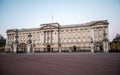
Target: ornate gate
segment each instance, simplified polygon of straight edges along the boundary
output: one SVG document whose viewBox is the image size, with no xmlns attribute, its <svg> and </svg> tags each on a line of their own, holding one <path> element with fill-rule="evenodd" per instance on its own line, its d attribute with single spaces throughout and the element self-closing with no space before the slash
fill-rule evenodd
<svg viewBox="0 0 120 75">
<path fill-rule="evenodd" d="M 20 43 L 18 46 L 18 51 L 16 52 L 20 53 L 18 52 L 23 52 L 23 53 L 27 52 L 27 44 L 23 43 Z"/>
<path fill-rule="evenodd" d="M 95 42 L 95 52 L 103 52 L 103 46 L 102 42 Z"/>
</svg>

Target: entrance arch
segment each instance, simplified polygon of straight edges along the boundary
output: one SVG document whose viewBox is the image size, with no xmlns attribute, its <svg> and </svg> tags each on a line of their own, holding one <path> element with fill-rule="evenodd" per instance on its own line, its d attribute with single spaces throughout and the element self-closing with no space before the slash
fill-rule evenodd
<svg viewBox="0 0 120 75">
<path fill-rule="evenodd" d="M 47 45 L 47 52 L 50 52 L 51 50 L 51 46 L 49 45 Z"/>
<path fill-rule="evenodd" d="M 27 44 L 23 43 L 19 43 L 21 44 L 18 44 L 18 51 L 16 52 L 20 53 L 24 53 L 27 52 Z"/>
<path fill-rule="evenodd" d="M 95 52 L 103 52 L 103 49 L 102 42 L 95 42 Z"/>
</svg>

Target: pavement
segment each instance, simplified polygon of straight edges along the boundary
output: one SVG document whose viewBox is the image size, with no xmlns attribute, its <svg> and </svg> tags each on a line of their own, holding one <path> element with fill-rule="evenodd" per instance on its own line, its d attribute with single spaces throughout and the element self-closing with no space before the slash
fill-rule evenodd
<svg viewBox="0 0 120 75">
<path fill-rule="evenodd" d="M 4 54 L 0 54 L 0 75 L 120 75 L 120 53 L 60 53 L 44 53 L 26 54 L 22 54 L 6 53 L 2 53 Z"/>
</svg>

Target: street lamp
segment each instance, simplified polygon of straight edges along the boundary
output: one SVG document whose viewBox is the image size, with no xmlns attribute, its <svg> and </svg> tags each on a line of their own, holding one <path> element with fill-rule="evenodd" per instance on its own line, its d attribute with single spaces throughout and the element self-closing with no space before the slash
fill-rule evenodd
<svg viewBox="0 0 120 75">
<path fill-rule="evenodd" d="M 94 50 L 94 45 L 93 38 L 91 38 L 91 51 L 93 54 Z"/>
<path fill-rule="evenodd" d="M 14 47 L 14 51 L 15 53 L 18 52 L 18 30 L 16 30 L 15 40 Z"/>
<path fill-rule="evenodd" d="M 103 36 L 104 34 L 103 41 L 103 48 L 104 52 L 109 52 L 108 49 L 108 43 L 107 34 L 104 30 Z"/>
<path fill-rule="evenodd" d="M 32 46 L 32 42 L 30 38 L 32 37 L 31 33 L 29 33 L 28 36 L 29 40 L 28 41 L 27 51 L 28 53 L 33 52 L 31 50 Z"/>
<path fill-rule="evenodd" d="M 17 41 L 18 37 L 18 32 L 16 30 L 15 40 L 16 38 L 15 43 L 18 43 L 18 39 Z"/>
</svg>

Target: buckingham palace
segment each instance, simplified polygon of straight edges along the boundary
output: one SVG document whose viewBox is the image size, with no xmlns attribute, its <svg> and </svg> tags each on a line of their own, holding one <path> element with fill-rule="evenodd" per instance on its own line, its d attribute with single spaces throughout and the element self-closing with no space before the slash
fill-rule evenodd
<svg viewBox="0 0 120 75">
<path fill-rule="evenodd" d="M 92 21 L 87 23 L 79 24 L 61 25 L 58 23 L 57 22 L 53 23 L 40 24 L 40 27 L 36 28 L 22 29 L 9 29 L 6 31 L 7 35 L 6 42 L 6 51 L 9 51 L 17 53 L 17 52 L 21 51 L 26 53 L 43 52 L 78 52 L 109 52 L 109 33 L 108 26 L 109 24 L 107 20 L 101 20 L 99 21 Z"/>
</svg>

